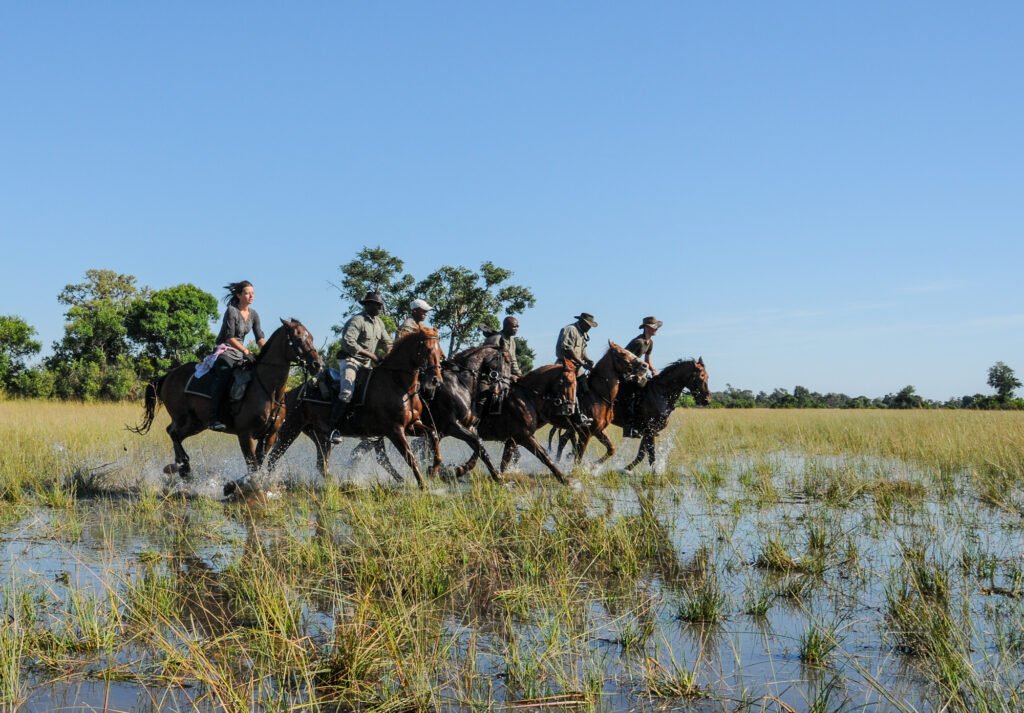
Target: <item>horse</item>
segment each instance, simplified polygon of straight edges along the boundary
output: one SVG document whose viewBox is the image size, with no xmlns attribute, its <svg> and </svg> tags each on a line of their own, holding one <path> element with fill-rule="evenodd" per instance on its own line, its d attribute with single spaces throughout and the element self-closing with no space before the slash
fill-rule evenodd
<svg viewBox="0 0 1024 713">
<path fill-rule="evenodd" d="M 275 330 L 256 356 L 252 368 L 253 378 L 242 399 L 230 405 L 226 432 L 236 435 L 249 472 L 255 472 L 262 463 L 267 445 L 281 424 L 284 391 L 292 362 L 298 360 L 308 371 L 320 371 L 321 363 L 310 332 L 298 321 L 280 319 L 282 326 Z M 217 407 L 211 399 L 185 393 L 185 388 L 195 371 L 196 363 L 192 362 L 175 368 L 148 384 L 145 391 L 144 416 L 141 423 L 128 429 L 143 436 L 151 429 L 158 406 L 162 401 L 172 421 L 166 429 L 174 447 L 175 463 L 167 470 L 178 473 L 184 480 L 192 477 L 189 457 L 182 444 L 185 439 L 203 431 Z"/>
<path fill-rule="evenodd" d="M 604 431 L 612 421 L 621 383 L 636 383 L 643 379 L 647 370 L 645 362 L 613 342 L 609 341 L 609 349 L 594 366 L 587 377 L 587 390 L 579 392 L 579 411 L 591 420 L 589 426 L 581 426 L 565 416 L 554 419 L 552 431 L 549 435 L 549 445 L 556 429 L 562 430 L 557 457 L 561 457 L 565 444 L 570 438 L 566 433 L 573 433 L 576 466 L 580 463 L 590 438 L 595 436 L 609 451 L 599 462 L 603 462 L 614 454 L 614 447 Z"/>
<path fill-rule="evenodd" d="M 486 344 L 462 351 L 445 362 L 443 382 L 433 397 L 427 401 L 424 411 L 424 422 L 427 426 L 434 453 L 430 474 L 435 477 L 441 468 L 440 440 L 445 436 L 455 437 L 469 445 L 474 455 L 483 461 L 494 481 L 500 482 L 500 478 L 475 428 L 480 420 L 480 411 L 494 403 L 500 403 L 499 408 L 504 408 L 504 393 L 509 389 L 511 360 L 507 353 L 495 345 Z"/>
<path fill-rule="evenodd" d="M 391 350 L 371 372 L 362 404 L 351 406 L 340 428 L 344 436 L 385 436 L 397 447 L 412 470 L 420 488 L 424 487 L 422 476 L 406 437 L 407 430 L 426 430 L 420 419 L 423 407 L 420 391 L 432 395 L 442 382 L 441 365 L 443 358 L 436 329 L 422 327 L 400 338 Z M 285 418 L 267 458 L 268 469 L 272 469 L 301 432 L 310 437 L 316 446 L 318 470 L 326 478 L 331 446 L 328 435 L 336 424 L 330 423 L 331 404 L 303 399 L 299 388 L 290 390 L 285 397 Z M 382 441 L 375 445 L 378 449 L 378 461 L 385 464 Z M 389 472 L 401 482 L 402 476 L 390 467 Z M 227 495 L 231 484 L 224 486 Z"/>
<path fill-rule="evenodd" d="M 702 357 L 695 360 L 678 360 L 667 366 L 641 388 L 626 387 L 620 395 L 615 410 L 613 423 L 623 428 L 624 434 L 629 427 L 640 434 L 640 442 L 636 457 L 624 468 L 630 472 L 647 455 L 651 467 L 655 461 L 655 438 L 665 427 L 682 391 L 688 390 L 699 405 L 707 405 L 710 401 L 708 377 Z M 612 456 L 611 451 L 605 458 Z"/>
<path fill-rule="evenodd" d="M 499 472 L 505 472 L 517 446 L 523 446 L 543 463 L 563 485 L 569 481 L 551 459 L 547 452 L 535 439 L 534 433 L 553 418 L 569 412 L 575 400 L 577 364 L 571 360 L 563 360 L 559 363 L 540 367 L 519 378 L 511 387 L 498 413 L 481 412 L 477 431 L 483 440 L 505 442 Z M 461 477 L 475 466 L 477 456 L 475 452 L 465 463 L 456 469 L 456 476 Z"/>
</svg>

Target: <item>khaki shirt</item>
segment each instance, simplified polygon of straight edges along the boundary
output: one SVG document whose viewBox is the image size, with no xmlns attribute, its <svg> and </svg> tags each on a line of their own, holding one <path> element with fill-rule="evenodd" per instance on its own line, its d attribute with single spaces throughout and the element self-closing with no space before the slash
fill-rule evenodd
<svg viewBox="0 0 1024 713">
<path fill-rule="evenodd" d="M 559 334 L 556 346 L 556 360 L 571 358 L 582 364 L 589 359 L 586 351 L 589 340 L 589 334 L 582 331 L 577 321 L 564 327 Z"/>
<path fill-rule="evenodd" d="M 396 340 L 408 334 L 419 331 L 422 324 L 418 322 L 413 318 L 409 316 L 403 323 L 396 332 L 395 338 Z"/>
<path fill-rule="evenodd" d="M 393 345 L 393 341 L 380 317 L 371 317 L 364 311 L 350 318 L 346 323 L 343 329 L 340 351 L 344 359 L 363 367 L 371 366 L 369 359 L 357 352 L 364 350 L 376 354 L 380 345 L 384 346 L 386 350 L 390 350 Z"/>
<path fill-rule="evenodd" d="M 497 346 L 508 354 L 510 358 L 511 375 L 520 376 L 521 372 L 517 357 L 515 337 L 506 337 L 502 332 L 498 331 L 488 335 L 484 342 L 485 345 L 490 345 Z"/>
</svg>

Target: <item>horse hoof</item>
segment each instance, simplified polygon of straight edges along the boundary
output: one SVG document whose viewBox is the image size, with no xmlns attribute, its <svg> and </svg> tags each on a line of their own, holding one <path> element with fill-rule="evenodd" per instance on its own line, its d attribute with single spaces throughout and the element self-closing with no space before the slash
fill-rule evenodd
<svg viewBox="0 0 1024 713">
<path fill-rule="evenodd" d="M 175 463 L 167 464 L 163 469 L 163 473 L 168 475 L 175 474 L 179 472 L 180 468 L 179 464 Z"/>
<path fill-rule="evenodd" d="M 229 497 L 235 493 L 239 489 L 235 481 L 228 481 L 223 487 L 223 493 L 224 497 Z"/>
</svg>

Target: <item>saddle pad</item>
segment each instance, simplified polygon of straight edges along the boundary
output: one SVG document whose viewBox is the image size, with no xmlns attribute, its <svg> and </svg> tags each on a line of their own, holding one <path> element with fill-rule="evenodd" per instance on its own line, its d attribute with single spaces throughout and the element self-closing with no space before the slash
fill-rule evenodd
<svg viewBox="0 0 1024 713">
<path fill-rule="evenodd" d="M 209 372 L 202 377 L 198 378 L 192 373 L 184 389 L 184 393 L 197 396 L 208 399 L 211 398 L 211 392 L 213 383 L 213 379 Z"/>
<path fill-rule="evenodd" d="M 237 368 L 233 370 L 227 392 L 228 399 L 232 402 L 242 400 L 252 378 L 252 371 Z M 214 380 L 211 375 L 212 372 L 208 372 L 202 377 L 197 377 L 193 373 L 184 387 L 184 393 L 210 399 Z"/>
<path fill-rule="evenodd" d="M 335 370 L 329 369 L 325 377 L 315 386 L 310 381 L 304 382 L 300 388 L 298 397 L 299 401 L 304 401 L 323 404 L 331 404 L 337 397 L 340 387 L 340 374 Z M 353 397 L 349 404 L 351 409 L 365 404 L 367 392 L 373 371 L 369 369 L 359 369 L 353 391 Z"/>
<path fill-rule="evenodd" d="M 314 386 L 311 381 L 304 382 L 300 387 L 298 398 L 300 402 L 306 402 L 322 404 L 332 404 L 337 389 L 324 380 L 319 383 L 327 388 L 327 395 L 324 394 L 319 385 Z"/>
</svg>

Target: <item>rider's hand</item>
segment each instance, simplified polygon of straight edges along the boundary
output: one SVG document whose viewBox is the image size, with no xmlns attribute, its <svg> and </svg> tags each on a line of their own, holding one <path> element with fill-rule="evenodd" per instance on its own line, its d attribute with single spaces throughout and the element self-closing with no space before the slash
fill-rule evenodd
<svg viewBox="0 0 1024 713">
<path fill-rule="evenodd" d="M 583 365 L 586 369 L 591 370 L 592 370 L 594 366 L 594 362 L 593 361 L 589 359 L 585 359 L 583 363 Z"/>
<path fill-rule="evenodd" d="M 243 356 L 243 360 L 246 362 L 251 363 L 255 362 L 256 358 L 255 354 L 250 351 L 246 351 Z"/>
</svg>

